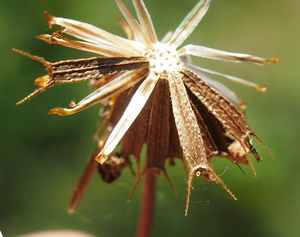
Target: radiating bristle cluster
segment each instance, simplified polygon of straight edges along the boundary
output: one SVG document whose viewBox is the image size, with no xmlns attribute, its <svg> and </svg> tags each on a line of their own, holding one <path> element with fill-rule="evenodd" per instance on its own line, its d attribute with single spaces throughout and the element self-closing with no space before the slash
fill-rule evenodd
<svg viewBox="0 0 300 237">
<path fill-rule="evenodd" d="M 63 28 L 56 33 L 39 35 L 37 38 L 47 42 L 93 53 L 101 56 L 55 62 L 48 62 L 42 58 L 17 50 L 16 52 L 42 63 L 46 68 L 48 75 L 40 77 L 34 82 L 39 88 L 17 104 L 23 103 L 38 94 L 55 85 L 86 81 L 90 81 L 95 90 L 79 102 L 72 101 L 68 108 L 53 108 L 48 113 L 62 116 L 74 114 L 99 103 L 103 103 L 107 110 L 97 131 L 101 135 L 98 141 L 98 145 L 84 173 L 79 182 L 71 202 L 70 211 L 74 211 L 91 178 L 91 175 L 97 166 L 96 161 L 100 163 L 100 172 L 105 182 L 112 182 L 120 175 L 122 170 L 130 164 L 128 157 L 133 154 L 137 162 L 137 181 L 150 169 L 160 170 L 169 180 L 165 165 L 167 159 L 173 165 L 175 158 L 182 159 L 188 173 L 188 193 L 186 209 L 187 214 L 193 177 L 203 177 L 220 185 L 236 200 L 233 194 L 214 170 L 211 163 L 212 158 L 218 156 L 225 157 L 236 164 L 249 164 L 255 174 L 254 167 L 249 156 L 251 153 L 259 161 L 260 157 L 251 142 L 251 136 L 257 137 L 249 127 L 244 115 L 238 107 L 244 105 L 243 101 L 232 91 L 221 83 L 207 76 L 207 74 L 219 76 L 242 85 L 254 88 L 258 91 L 264 92 L 266 88 L 240 78 L 228 75 L 195 65 L 189 60 L 190 56 L 236 63 L 248 62 L 260 65 L 276 63 L 278 58 L 265 59 L 245 54 L 229 52 L 196 45 L 181 46 L 200 22 L 208 10 L 211 0 L 201 0 L 185 18 L 176 30 L 169 33 L 159 42 L 150 15 L 142 0 L 133 0 L 138 19 L 133 16 L 121 0 L 115 0 L 125 19 L 119 23 L 127 34 L 127 39 L 110 33 L 87 23 L 54 16 L 44 12 L 50 28 L 55 24 Z M 143 145 L 147 144 L 146 160 L 144 170 L 140 168 L 140 157 Z M 121 145 L 119 154 L 114 154 L 117 144 Z"/>
</svg>

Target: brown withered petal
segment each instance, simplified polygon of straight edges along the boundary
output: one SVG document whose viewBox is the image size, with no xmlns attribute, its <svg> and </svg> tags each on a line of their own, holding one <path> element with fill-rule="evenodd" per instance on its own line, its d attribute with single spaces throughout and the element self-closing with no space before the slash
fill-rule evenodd
<svg viewBox="0 0 300 237">
<path fill-rule="evenodd" d="M 38 89 L 17 103 L 21 104 L 36 95 L 57 84 L 79 82 L 88 80 L 95 90 L 77 103 L 72 100 L 68 108 L 53 108 L 48 113 L 64 116 L 73 114 L 100 103 L 104 106 L 106 111 L 96 133 L 98 144 L 77 185 L 70 204 L 70 212 L 74 212 L 91 179 L 92 175 L 97 167 L 103 180 L 107 182 L 113 182 L 121 175 L 123 168 L 132 167 L 128 157 L 133 156 L 137 163 L 136 184 L 148 170 L 154 170 L 158 173 L 163 173 L 170 183 L 165 162 L 174 165 L 175 158 L 181 159 L 188 174 L 186 213 L 187 215 L 193 178 L 200 176 L 221 185 L 235 200 L 236 198 L 213 168 L 211 160 L 215 157 L 225 157 L 236 165 L 249 164 L 256 175 L 255 169 L 250 158 L 251 153 L 258 162 L 261 158 L 251 141 L 252 137 L 258 138 L 248 124 L 243 113 L 238 107 L 244 104 L 236 94 L 221 83 L 210 78 L 206 74 L 219 76 L 236 83 L 264 92 L 266 88 L 240 78 L 228 75 L 194 65 L 189 59 L 191 56 L 237 63 L 247 62 L 262 65 L 277 63 L 277 58 L 266 59 L 246 54 L 229 52 L 196 45 L 181 46 L 203 18 L 209 7 L 212 0 L 200 0 L 175 31 L 168 32 L 160 42 L 158 40 L 152 20 L 143 0 L 133 0 L 137 14 L 137 20 L 121 0 L 115 0 L 125 19 L 118 22 L 127 35 L 128 39 L 115 35 L 89 24 L 69 19 L 53 16 L 45 12 L 50 29 L 54 24 L 63 28 L 56 33 L 39 35 L 37 38 L 46 42 L 93 53 L 103 56 L 54 62 L 49 62 L 42 58 L 19 50 L 14 51 L 42 63 L 46 68 L 48 75 L 40 77 L 35 81 Z M 141 151 L 146 148 L 145 162 L 141 162 Z M 115 152 L 116 145 L 120 145 L 119 152 Z M 69 36 L 77 38 L 70 40 Z"/>
</svg>

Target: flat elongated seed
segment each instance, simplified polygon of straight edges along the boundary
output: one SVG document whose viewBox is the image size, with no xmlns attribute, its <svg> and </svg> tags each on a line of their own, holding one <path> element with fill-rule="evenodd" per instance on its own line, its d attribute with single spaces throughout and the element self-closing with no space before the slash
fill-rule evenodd
<svg viewBox="0 0 300 237">
<path fill-rule="evenodd" d="M 206 107 L 220 122 L 228 132 L 238 139 L 245 140 L 243 139 L 252 133 L 252 132 L 249 128 L 247 123 L 244 118 L 243 114 L 237 110 L 233 104 L 222 96 L 212 88 L 208 85 L 195 74 L 189 70 L 187 69 L 182 71 L 183 75 L 183 80 L 186 85 L 191 91 Z"/>
<path fill-rule="evenodd" d="M 144 57 L 118 57 L 104 58 L 96 57 L 81 59 L 69 60 L 65 60 L 57 62 L 52 63 L 47 61 L 43 58 L 38 56 L 32 55 L 26 52 L 20 50 L 14 49 L 14 51 L 33 60 L 40 62 L 44 65 L 49 75 L 40 77 L 35 81 L 36 86 L 37 85 L 41 87 L 36 90 L 17 103 L 17 104 L 21 104 L 29 100 L 34 96 L 43 92 L 47 89 L 57 84 L 71 83 L 89 80 L 99 80 L 102 76 L 124 71 L 130 71 L 141 68 L 147 68 L 149 65 L 148 60 Z"/>
<path fill-rule="evenodd" d="M 49 78 L 43 77 L 47 81 L 46 85 L 51 84 L 55 84 L 73 82 L 81 81 L 86 80 L 92 80 L 99 79 L 103 75 L 123 71 L 132 70 L 148 66 L 148 60 L 144 57 L 117 57 L 105 58 L 95 57 L 79 59 L 65 60 L 57 62 L 52 63 L 45 60 L 44 58 L 27 53 L 20 50 L 14 49 L 14 51 L 22 55 L 32 59 L 41 63 L 45 66 L 47 71 L 49 75 Z M 41 80 L 37 82 L 42 85 L 45 83 Z"/>
<path fill-rule="evenodd" d="M 251 145 L 249 142 L 249 136 L 253 134 L 252 130 L 249 128 L 247 123 L 242 113 L 238 111 L 236 107 L 229 101 L 208 85 L 195 74 L 187 69 L 183 69 L 181 73 L 184 75 L 183 80 L 186 85 L 191 91 L 220 122 L 224 128 L 227 134 L 234 137 L 235 140 L 237 140 L 243 150 L 247 160 L 252 170 L 254 175 L 256 176 L 256 172 L 254 167 L 248 155 Z"/>
<path fill-rule="evenodd" d="M 247 155 L 244 151 L 250 152 L 255 155 L 258 160 L 260 159 L 254 147 L 253 147 L 248 139 L 245 140 L 245 143 L 249 144 L 251 149 L 243 149 L 240 144 L 238 140 L 232 138 L 227 136 L 226 131 L 222 125 L 218 120 L 201 102 L 187 87 L 189 97 L 191 100 L 192 105 L 194 105 L 193 109 L 196 116 L 197 114 L 201 115 L 208 133 L 210 137 L 215 145 L 215 150 L 212 151 L 217 151 L 217 154 L 213 154 L 216 155 L 223 156 L 227 158 L 231 161 L 237 164 L 240 163 L 247 163 Z M 208 135 L 207 138 L 203 139 L 206 143 L 210 140 Z M 201 128 L 201 132 L 206 130 L 203 128 Z M 198 122 L 200 121 L 198 118 Z M 235 144 L 235 146 L 232 145 Z"/>
<path fill-rule="evenodd" d="M 69 60 L 65 60 L 57 62 L 51 64 L 54 70 L 62 70 L 73 69 L 97 66 L 101 67 L 108 66 L 113 66 L 130 64 L 139 63 L 145 63 L 146 59 L 147 58 L 141 57 L 118 57 L 108 58 L 92 57 L 90 58 L 81 59 Z"/>
<path fill-rule="evenodd" d="M 227 191 L 234 199 L 236 199 L 234 195 L 227 187 L 214 171 L 211 166 L 208 159 L 207 154 L 210 150 L 204 142 L 197 119 L 195 115 L 186 90 L 183 79 L 183 75 L 179 73 L 173 73 L 169 78 L 170 93 L 172 100 L 172 104 L 176 126 L 178 131 L 179 139 L 182 147 L 183 153 L 184 158 L 188 169 L 188 173 L 187 192 L 188 190 L 186 207 L 185 211 L 185 215 L 187 215 L 190 200 L 190 196 L 192 185 L 192 181 L 194 176 L 202 176 L 206 178 L 210 181 L 213 181 L 221 185 L 223 189 Z"/>
<path fill-rule="evenodd" d="M 174 72 L 168 79 L 170 88 L 170 92 L 173 110 L 176 125 L 184 157 L 189 170 L 200 164 L 207 165 L 207 160 L 200 129 L 197 123 L 197 120 L 190 104 L 190 102 L 180 74 Z"/>
<path fill-rule="evenodd" d="M 143 67 L 147 67 L 148 63 L 145 58 L 141 57 L 135 57 L 131 58 L 93 58 L 74 60 L 68 60 L 55 63 L 50 63 L 50 68 L 49 73 L 52 79 L 57 83 L 63 83 L 80 81 L 87 80 L 97 80 L 103 75 L 117 72 L 137 69 Z"/>
</svg>

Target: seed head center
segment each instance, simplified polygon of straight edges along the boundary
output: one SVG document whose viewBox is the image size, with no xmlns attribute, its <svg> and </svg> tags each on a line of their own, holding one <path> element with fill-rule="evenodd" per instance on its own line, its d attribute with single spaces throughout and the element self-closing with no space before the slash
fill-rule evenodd
<svg viewBox="0 0 300 237">
<path fill-rule="evenodd" d="M 171 72 L 176 71 L 180 68 L 181 64 L 178 54 L 175 47 L 171 45 L 161 43 L 157 43 L 153 45 L 153 47 L 145 52 L 145 56 L 149 59 L 150 69 L 153 73 L 158 74 Z"/>
</svg>

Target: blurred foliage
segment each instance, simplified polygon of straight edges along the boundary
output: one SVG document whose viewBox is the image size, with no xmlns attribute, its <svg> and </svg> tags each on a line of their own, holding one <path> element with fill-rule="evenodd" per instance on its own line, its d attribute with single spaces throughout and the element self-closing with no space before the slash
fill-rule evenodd
<svg viewBox="0 0 300 237">
<path fill-rule="evenodd" d="M 33 79 L 46 72 L 41 65 L 12 52 L 13 46 L 42 56 L 52 61 L 77 57 L 86 57 L 87 53 L 46 44 L 35 39 L 35 35 L 48 32 L 47 25 L 43 17 L 43 11 L 47 10 L 53 14 L 85 21 L 115 33 L 124 34 L 115 23 L 121 16 L 112 0 L 15 1 L 1 0 L 0 6 L 0 61 L 1 117 L 0 204 L 0 228 L 4 236 L 14 236 L 25 232 L 50 229 L 71 228 L 89 232 L 100 237 L 119 236 L 133 236 L 138 219 L 140 198 L 140 187 L 131 202 L 127 201 L 134 179 L 128 170 L 114 185 L 104 184 L 96 175 L 76 214 L 71 216 L 67 214 L 67 205 L 75 184 L 95 145 L 91 138 L 99 119 L 98 108 L 91 108 L 77 115 L 64 118 L 47 115 L 48 109 L 55 106 L 66 106 L 70 100 L 84 97 L 90 90 L 87 84 L 63 86 L 52 89 L 20 107 L 15 107 L 15 102 L 34 89 Z M 274 152 L 278 159 L 272 161 L 264 150 L 260 149 L 265 159 L 257 165 L 258 178 L 253 178 L 248 167 L 244 167 L 249 175 L 243 175 L 238 168 L 226 161 L 218 160 L 214 163 L 220 174 L 228 166 L 222 177 L 240 200 L 234 201 L 219 187 L 201 180 L 195 180 L 189 217 L 184 217 L 185 195 L 185 176 L 182 164 L 178 161 L 175 168 L 168 168 L 169 173 L 179 192 L 178 196 L 174 196 L 166 181 L 161 176 L 158 186 L 154 236 L 195 236 L 294 237 L 299 235 L 300 205 L 300 158 L 299 146 L 300 136 L 299 76 L 300 28 L 300 0 L 252 1 L 230 0 L 214 0 L 208 13 L 188 42 L 192 42 L 217 48 L 263 56 L 278 56 L 281 60 L 278 65 L 263 68 L 251 65 L 236 65 L 201 60 L 202 65 L 268 85 L 270 89 L 266 94 L 259 94 L 250 89 L 230 84 L 248 103 L 247 116 L 252 127 L 263 139 Z M 193 0 L 146 0 L 160 36 L 169 30 L 174 29 L 197 1 Z"/>
</svg>

